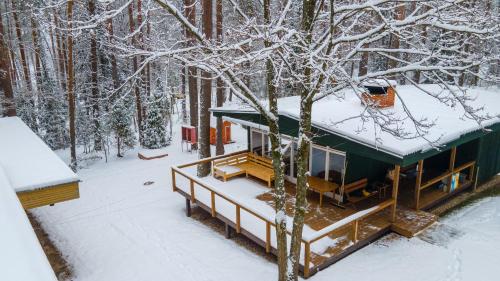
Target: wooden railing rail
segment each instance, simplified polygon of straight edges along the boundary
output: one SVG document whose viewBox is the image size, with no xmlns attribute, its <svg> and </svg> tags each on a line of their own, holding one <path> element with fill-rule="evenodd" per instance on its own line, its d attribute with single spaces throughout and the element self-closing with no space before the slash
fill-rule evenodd
<svg viewBox="0 0 500 281">
<path fill-rule="evenodd" d="M 241 234 L 241 210 L 245 211 L 264 222 L 266 230 L 265 249 L 267 253 L 271 252 L 271 227 L 276 227 L 275 222 L 252 210 L 246 207 L 204 183 L 200 180 L 181 169 L 222 158 L 248 152 L 246 150 L 220 156 L 207 158 L 191 163 L 171 167 L 172 175 L 172 184 L 174 192 L 178 190 L 176 180 L 177 174 L 181 175 L 190 181 L 190 198 L 191 202 L 196 202 L 195 188 L 195 184 L 209 191 L 210 193 L 210 202 L 211 214 L 214 218 L 217 214 L 215 196 L 219 197 L 235 206 L 236 216 L 235 215 L 236 232 Z M 359 222 L 360 221 L 385 209 L 395 204 L 395 199 L 389 199 L 371 208 L 353 214 L 319 231 L 313 237 L 301 238 L 304 245 L 304 276 L 308 277 L 310 273 L 311 249 L 311 244 L 334 233 L 341 228 L 351 225 L 352 239 L 354 243 L 358 242 Z M 292 234 L 290 230 L 286 230 L 288 235 Z"/>
</svg>

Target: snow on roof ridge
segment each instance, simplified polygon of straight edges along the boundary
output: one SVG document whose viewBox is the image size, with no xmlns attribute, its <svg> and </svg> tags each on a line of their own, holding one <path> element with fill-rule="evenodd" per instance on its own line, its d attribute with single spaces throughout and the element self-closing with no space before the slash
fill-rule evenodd
<svg viewBox="0 0 500 281">
<path fill-rule="evenodd" d="M 329 124 L 330 119 L 342 120 L 347 117 L 358 115 L 363 108 L 359 100 L 351 91 L 347 91 L 345 99 L 340 100 L 333 97 L 326 97 L 313 105 L 312 122 L 314 126 L 361 144 L 384 152 L 400 158 L 421 151 L 425 152 L 457 139 L 468 133 L 474 132 L 500 122 L 500 107 L 495 107 L 500 97 L 500 92 L 496 89 L 477 87 L 468 89 L 468 93 L 476 96 L 476 100 L 471 101 L 471 105 L 479 107 L 485 106 L 485 113 L 496 117 L 482 122 L 481 126 L 473 120 L 464 117 L 464 112 L 462 108 L 445 105 L 426 94 L 414 86 L 402 85 L 398 87 L 398 94 L 403 97 L 407 105 L 416 118 L 428 118 L 428 120 L 436 120 L 435 126 L 431 127 L 426 139 L 419 137 L 405 139 L 394 136 L 382 131 L 375 125 L 376 129 L 370 128 L 370 124 L 365 124 L 362 130 L 356 131 L 360 124 L 358 117 L 339 124 Z M 279 114 L 300 121 L 297 96 L 279 98 Z M 258 113 L 253 109 L 249 107 L 231 105 L 215 109 L 211 111 L 241 113 Z M 389 110 L 404 117 L 404 111 L 399 103 L 393 107 L 381 110 Z M 432 92 L 441 91 L 438 84 L 422 84 L 420 86 Z M 409 134 L 416 135 L 414 130 L 411 126 L 411 122 L 407 120 L 401 122 L 398 126 L 406 126 Z"/>
<path fill-rule="evenodd" d="M 4 117 L 0 119 L 0 151 L 0 163 L 4 168 L 5 172 L 9 179 L 12 187 L 18 192 L 57 185 L 67 183 L 79 181 L 78 176 L 47 146 L 19 117 Z"/>
</svg>

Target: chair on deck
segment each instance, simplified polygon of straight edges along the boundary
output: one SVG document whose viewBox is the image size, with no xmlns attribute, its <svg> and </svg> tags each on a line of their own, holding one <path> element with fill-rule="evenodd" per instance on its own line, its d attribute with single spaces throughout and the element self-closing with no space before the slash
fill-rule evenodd
<svg viewBox="0 0 500 281">
<path fill-rule="evenodd" d="M 378 190 L 372 191 L 367 194 L 365 193 L 366 191 L 367 193 L 366 188 L 368 184 L 368 180 L 367 178 L 363 178 L 363 179 L 347 184 L 344 187 L 344 192 L 349 203 L 354 204 L 371 197 L 374 195 L 378 194 Z M 362 196 L 357 196 L 351 194 L 357 191 L 359 191 L 363 192 Z"/>
</svg>

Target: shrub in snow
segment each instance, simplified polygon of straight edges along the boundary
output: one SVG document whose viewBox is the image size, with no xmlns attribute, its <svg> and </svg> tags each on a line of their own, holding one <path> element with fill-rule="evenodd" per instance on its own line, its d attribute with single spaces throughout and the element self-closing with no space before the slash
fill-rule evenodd
<svg viewBox="0 0 500 281">
<path fill-rule="evenodd" d="M 142 147 L 149 149 L 155 149 L 164 147 L 170 144 L 167 138 L 167 131 L 164 125 L 164 121 L 161 113 L 161 109 L 157 100 L 153 100 L 149 105 L 146 118 L 143 124 Z"/>
<path fill-rule="evenodd" d="M 122 152 L 129 148 L 133 148 L 136 142 L 135 136 L 131 128 L 131 117 L 129 113 L 130 111 L 127 107 L 123 101 L 119 101 L 112 109 L 110 120 L 110 126 L 115 135 L 117 143 L 117 156 L 122 158 Z"/>
</svg>

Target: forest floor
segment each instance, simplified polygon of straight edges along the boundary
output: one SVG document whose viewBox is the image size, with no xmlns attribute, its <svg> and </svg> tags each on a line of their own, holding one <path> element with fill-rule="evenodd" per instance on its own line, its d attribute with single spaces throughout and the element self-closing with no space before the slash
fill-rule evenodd
<svg viewBox="0 0 500 281">
<path fill-rule="evenodd" d="M 102 159 L 87 157 L 78 173 L 82 180 L 79 199 L 36 209 L 32 212 L 71 267 L 73 280 L 118 280 L 122 281 L 157 280 L 195 281 L 222 280 L 276 280 L 277 274 L 274 259 L 244 238 L 225 240 L 222 225 L 200 210 L 194 211 L 192 218 L 186 218 L 184 211 L 184 198 L 171 190 L 170 165 L 188 162 L 197 158 L 196 152 L 181 152 L 179 131 L 175 131 L 167 157 L 148 161 L 138 159 L 136 150 L 129 151 L 124 158 L 111 157 L 107 163 Z M 500 256 L 500 197 L 493 193 L 446 215 L 433 227 L 414 238 L 408 239 L 392 234 L 362 249 L 308 279 L 313 281 L 334 280 L 394 280 L 496 280 L 500 273 L 497 263 Z M 233 127 L 233 136 L 237 143 L 226 146 L 227 152 L 246 149 L 246 136 L 244 130 Z M 60 151 L 61 157 L 66 160 L 67 152 Z"/>
</svg>

